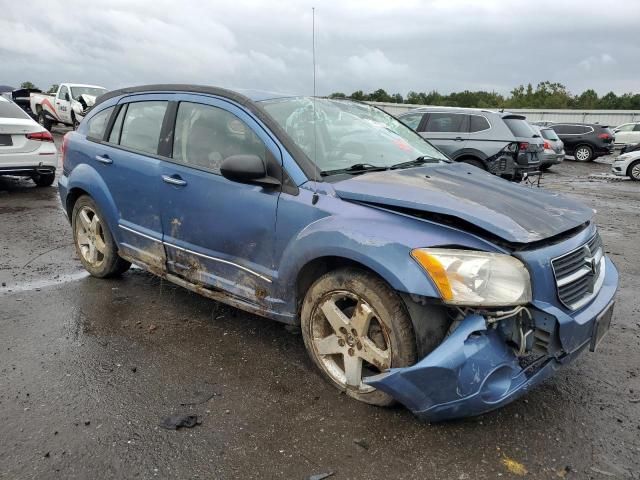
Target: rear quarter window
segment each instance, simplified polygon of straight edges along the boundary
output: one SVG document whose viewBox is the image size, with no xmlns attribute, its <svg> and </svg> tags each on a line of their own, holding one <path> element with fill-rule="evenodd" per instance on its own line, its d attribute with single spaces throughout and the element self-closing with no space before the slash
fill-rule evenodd
<svg viewBox="0 0 640 480">
<path fill-rule="evenodd" d="M 88 126 L 87 137 L 98 140 L 102 140 L 104 137 L 108 122 L 115 107 L 109 107 L 97 113 L 89 119 Z"/>
<path fill-rule="evenodd" d="M 490 125 L 488 121 L 484 116 L 476 115 L 469 115 L 469 132 L 472 133 L 490 129 Z"/>
<path fill-rule="evenodd" d="M 559 140 L 559 139 L 556 133 L 553 129 L 541 129 L 540 131 L 543 138 L 547 140 Z"/>
<path fill-rule="evenodd" d="M 503 120 L 511 132 L 515 137 L 524 137 L 529 138 L 533 137 L 535 133 L 531 127 L 526 120 L 519 118 L 504 118 Z"/>
</svg>

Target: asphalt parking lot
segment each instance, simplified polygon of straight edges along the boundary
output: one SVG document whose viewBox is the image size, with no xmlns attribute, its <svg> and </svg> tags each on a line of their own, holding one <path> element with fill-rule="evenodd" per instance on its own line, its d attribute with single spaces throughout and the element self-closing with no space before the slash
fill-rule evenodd
<svg viewBox="0 0 640 480">
<path fill-rule="evenodd" d="M 425 478 L 452 479 L 537 478 L 640 478 L 640 183 L 589 177 L 609 171 L 611 159 L 603 158 L 589 165 L 568 161 L 554 168 L 541 180 L 544 188 L 576 198 L 597 210 L 597 220 L 607 251 L 620 270 L 620 286 L 612 328 L 597 353 L 587 353 L 536 390 L 501 410 L 475 418 L 435 425 L 421 424 L 404 408 L 382 409 L 360 404 L 340 394 L 321 379 L 306 355 L 301 336 L 292 328 L 213 302 L 134 268 L 117 280 L 96 280 L 85 274 L 74 252 L 70 228 L 61 211 L 56 188 L 36 188 L 31 181 L 0 177 L 0 456 L 0 478 L 184 478 L 301 479 L 333 471 L 332 479 Z M 202 423 L 194 428 L 171 431 L 158 427 L 164 417 L 181 412 L 200 416 Z"/>
</svg>

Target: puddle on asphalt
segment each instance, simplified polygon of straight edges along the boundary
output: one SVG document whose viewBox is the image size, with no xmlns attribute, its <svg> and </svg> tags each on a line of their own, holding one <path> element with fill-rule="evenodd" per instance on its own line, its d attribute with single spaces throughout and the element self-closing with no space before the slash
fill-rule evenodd
<svg viewBox="0 0 640 480">
<path fill-rule="evenodd" d="M 30 281 L 14 284 L 8 284 L 4 287 L 0 287 L 0 293 L 11 293 L 31 291 L 41 289 L 74 281 L 89 277 L 89 273 L 85 271 L 79 271 L 74 273 L 60 275 L 55 278 L 48 278 Z"/>
</svg>

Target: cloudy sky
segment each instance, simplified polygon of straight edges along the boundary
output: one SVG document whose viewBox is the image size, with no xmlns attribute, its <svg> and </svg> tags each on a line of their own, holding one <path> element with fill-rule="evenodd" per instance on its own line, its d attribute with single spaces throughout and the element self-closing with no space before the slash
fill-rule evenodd
<svg viewBox="0 0 640 480">
<path fill-rule="evenodd" d="M 0 0 L 0 84 L 17 85 L 27 79 L 42 88 L 61 82 L 91 83 L 113 88 L 146 83 L 181 82 L 302 94 L 312 91 L 311 6 L 316 5 L 317 94 L 383 88 L 390 92 L 426 91 L 436 89 L 444 93 L 468 89 L 494 90 L 505 94 L 516 85 L 548 80 L 565 84 L 574 94 L 593 87 L 598 93 L 640 91 L 640 42 L 638 38 L 640 0 L 620 0 L 611 4 L 590 0 L 401 0 L 256 1 L 252 0 L 99 0 L 33 1 Z"/>
</svg>

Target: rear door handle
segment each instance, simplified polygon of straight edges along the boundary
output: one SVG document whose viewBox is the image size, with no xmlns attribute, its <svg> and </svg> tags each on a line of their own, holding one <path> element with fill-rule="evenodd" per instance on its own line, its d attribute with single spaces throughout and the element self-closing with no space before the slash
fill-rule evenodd
<svg viewBox="0 0 640 480">
<path fill-rule="evenodd" d="M 178 186 L 186 186 L 187 182 L 179 177 L 180 176 L 174 176 L 162 175 L 162 178 L 164 182 L 170 184 Z"/>
<path fill-rule="evenodd" d="M 113 160 L 108 157 L 110 156 L 106 155 L 96 155 L 95 159 L 100 162 L 104 164 L 112 164 L 113 162 Z"/>
<path fill-rule="evenodd" d="M 461 137 L 457 137 L 453 140 L 458 141 L 462 141 L 465 140 Z"/>
</svg>

